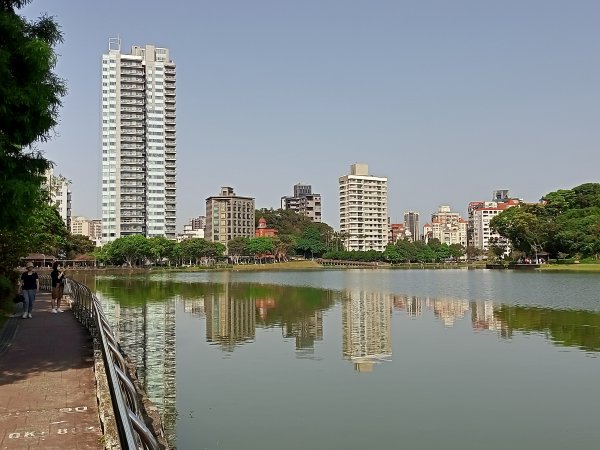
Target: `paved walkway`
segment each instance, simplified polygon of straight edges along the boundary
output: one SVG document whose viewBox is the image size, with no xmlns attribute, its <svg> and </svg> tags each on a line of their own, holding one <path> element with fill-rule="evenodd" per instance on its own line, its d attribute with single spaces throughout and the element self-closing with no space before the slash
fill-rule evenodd
<svg viewBox="0 0 600 450">
<path fill-rule="evenodd" d="M 92 339 L 86 329 L 82 327 L 69 310 L 56 314 L 50 313 L 50 293 L 40 292 L 37 296 L 31 319 L 11 318 L 6 327 L 16 326 L 16 332 L 7 351 L 0 355 L 0 449 L 103 449 L 102 438 L 96 396 Z"/>
</svg>

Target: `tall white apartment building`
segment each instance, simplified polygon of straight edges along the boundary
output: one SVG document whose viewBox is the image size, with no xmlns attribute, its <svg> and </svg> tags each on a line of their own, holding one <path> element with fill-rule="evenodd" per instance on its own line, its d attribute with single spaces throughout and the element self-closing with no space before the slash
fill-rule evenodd
<svg viewBox="0 0 600 450">
<path fill-rule="evenodd" d="M 379 177 L 368 175 L 368 164 L 352 164 L 350 174 L 339 177 L 340 219 L 340 232 L 345 236 L 346 250 L 357 250 L 364 251 L 371 250 L 384 251 L 388 241 L 388 196 L 387 177 Z"/>
<path fill-rule="evenodd" d="M 506 255 L 510 254 L 511 248 L 509 240 L 501 236 L 490 228 L 490 223 L 492 219 L 506 209 L 520 204 L 522 200 L 510 197 L 509 190 L 503 189 L 493 191 L 491 201 L 474 201 L 469 203 L 468 208 L 468 244 L 481 250 L 487 251 L 490 246 L 490 239 L 495 245 L 504 246 Z"/>
<path fill-rule="evenodd" d="M 49 196 L 48 202 L 57 209 L 60 216 L 68 230 L 71 226 L 71 209 L 72 195 L 70 187 L 71 182 L 65 177 L 61 175 L 55 176 L 52 167 L 46 171 L 44 184 Z"/>
<path fill-rule="evenodd" d="M 490 239 L 497 245 L 505 248 L 505 254 L 509 256 L 511 249 L 510 241 L 496 232 L 489 226 L 492 219 L 503 211 L 520 203 L 520 199 L 508 199 L 505 201 L 495 202 L 497 201 L 484 202 L 477 208 L 473 209 L 472 213 L 473 233 L 472 245 L 476 248 L 486 251 L 490 248 Z"/>
<path fill-rule="evenodd" d="M 108 53 L 102 55 L 102 241 L 107 242 L 126 235 L 139 234 L 149 237 L 160 236 L 175 239 L 176 215 L 176 201 L 175 64 L 170 58 L 168 49 L 149 45 L 132 47 L 130 54 L 121 53 L 120 39 L 111 39 Z"/>
</svg>

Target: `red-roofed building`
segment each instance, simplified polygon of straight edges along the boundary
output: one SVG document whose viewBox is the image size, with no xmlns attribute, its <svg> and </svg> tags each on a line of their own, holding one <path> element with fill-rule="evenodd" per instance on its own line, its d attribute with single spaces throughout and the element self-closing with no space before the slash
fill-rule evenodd
<svg viewBox="0 0 600 450">
<path fill-rule="evenodd" d="M 261 217 L 258 222 L 258 227 L 256 228 L 255 235 L 257 237 L 275 237 L 277 233 L 276 229 L 269 228 L 268 229 L 266 220 L 262 217 Z"/>
<path fill-rule="evenodd" d="M 406 236 L 406 229 L 404 224 L 390 224 L 389 227 L 389 242 L 391 243 L 395 243 L 400 239 L 404 239 Z"/>
<path fill-rule="evenodd" d="M 423 240 L 427 242 L 428 240 L 432 238 L 432 232 L 433 228 L 431 224 L 427 223 L 423 226 Z"/>
</svg>

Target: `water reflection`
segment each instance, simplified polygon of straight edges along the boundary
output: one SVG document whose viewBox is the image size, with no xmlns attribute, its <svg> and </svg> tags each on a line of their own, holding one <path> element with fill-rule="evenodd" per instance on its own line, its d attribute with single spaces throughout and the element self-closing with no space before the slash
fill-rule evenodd
<svg viewBox="0 0 600 450">
<path fill-rule="evenodd" d="M 347 292 L 342 295 L 342 309 L 343 357 L 353 362 L 356 372 L 372 372 L 374 364 L 391 359 L 392 353 L 391 330 L 392 296 L 383 294 L 360 292 Z"/>
<path fill-rule="evenodd" d="M 595 311 L 570 310 L 498 304 L 488 301 L 419 297 L 360 290 L 337 291 L 317 288 L 247 283 L 185 283 L 144 278 L 99 278 L 95 279 L 95 288 L 104 305 L 108 317 L 124 350 L 137 365 L 139 377 L 153 402 L 159 407 L 169 442 L 174 446 L 176 439 L 176 359 L 176 310 L 205 321 L 205 336 L 199 335 L 201 339 L 232 356 L 236 348 L 255 344 L 257 333 L 280 329 L 282 341 L 293 343 L 295 357 L 299 359 L 322 359 L 324 353 L 317 351 L 326 338 L 336 343 L 336 355 L 350 362 L 355 371 L 370 373 L 379 363 L 392 361 L 393 327 L 399 327 L 407 320 L 425 330 L 431 322 L 436 327 L 472 330 L 475 339 L 484 334 L 496 334 L 501 340 L 509 340 L 516 335 L 534 333 L 557 345 L 578 348 L 591 353 L 600 351 L 600 313 Z M 376 370 L 381 373 L 394 364 L 383 364 Z M 324 320 L 330 310 L 335 320 Z M 324 327 L 335 327 L 328 335 Z"/>
<path fill-rule="evenodd" d="M 138 292 L 130 281 L 124 283 L 104 280 L 97 283 L 97 294 L 103 305 L 106 315 L 123 350 L 136 366 L 138 378 L 146 390 L 148 397 L 159 409 L 168 442 L 174 445 L 176 441 L 176 330 L 175 311 L 176 297 L 164 298 L 160 301 L 152 301 L 152 296 L 145 297 L 149 300 L 141 302 L 133 292 Z M 144 290 L 149 294 L 149 290 Z"/>
<path fill-rule="evenodd" d="M 206 340 L 210 343 L 218 343 L 224 351 L 232 351 L 236 346 L 244 343 L 254 341 L 256 324 L 255 317 L 255 300 L 245 297 L 236 297 L 234 292 L 230 292 L 229 285 L 225 285 L 225 291 L 217 293 L 210 294 L 205 297 L 204 304 L 206 316 Z"/>
</svg>

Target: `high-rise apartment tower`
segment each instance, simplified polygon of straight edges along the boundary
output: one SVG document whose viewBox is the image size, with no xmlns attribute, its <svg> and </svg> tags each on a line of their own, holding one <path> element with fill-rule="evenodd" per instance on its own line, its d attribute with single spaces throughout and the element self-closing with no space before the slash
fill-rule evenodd
<svg viewBox="0 0 600 450">
<path fill-rule="evenodd" d="M 102 55 L 102 241 L 107 242 L 126 235 L 140 234 L 148 237 L 161 236 L 175 239 L 176 215 L 176 201 L 175 64 L 170 58 L 168 49 L 150 45 L 132 47 L 130 54 L 121 53 L 120 39 L 111 39 L 108 53 Z"/>
<path fill-rule="evenodd" d="M 312 193 L 312 185 L 298 184 L 294 185 L 293 190 L 294 194 L 293 197 L 285 196 L 281 198 L 281 209 L 291 209 L 315 222 L 321 222 L 321 218 L 322 214 L 321 209 L 321 194 Z"/>
<path fill-rule="evenodd" d="M 231 240 L 237 237 L 245 237 L 250 238 L 255 236 L 255 199 L 251 197 L 245 197 L 236 195 L 233 188 L 225 186 L 221 188 L 220 195 L 210 197 L 206 199 L 206 217 L 205 240 L 213 242 L 219 242 L 225 245 Z"/>
<path fill-rule="evenodd" d="M 421 234 L 420 229 L 419 218 L 420 216 L 418 212 L 410 211 L 404 213 L 404 222 L 405 228 L 410 234 L 412 241 L 417 241 L 421 239 Z"/>
<path fill-rule="evenodd" d="M 388 212 L 387 177 L 379 177 L 368 175 L 368 164 L 352 164 L 350 174 L 339 177 L 340 219 L 340 231 L 344 237 L 347 250 L 359 250 L 364 251 L 371 250 L 384 251 L 388 241 Z"/>
</svg>

